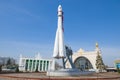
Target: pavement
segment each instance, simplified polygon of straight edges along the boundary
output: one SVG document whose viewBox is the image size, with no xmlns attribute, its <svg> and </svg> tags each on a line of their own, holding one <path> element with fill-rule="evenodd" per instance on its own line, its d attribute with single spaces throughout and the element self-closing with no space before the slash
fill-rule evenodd
<svg viewBox="0 0 120 80">
<path fill-rule="evenodd" d="M 115 72 L 108 72 L 104 73 L 95 73 L 87 75 L 83 75 L 75 77 L 54 77 L 46 76 L 46 73 L 0 73 L 0 80 L 120 80 L 120 74 L 119 74 Z"/>
</svg>

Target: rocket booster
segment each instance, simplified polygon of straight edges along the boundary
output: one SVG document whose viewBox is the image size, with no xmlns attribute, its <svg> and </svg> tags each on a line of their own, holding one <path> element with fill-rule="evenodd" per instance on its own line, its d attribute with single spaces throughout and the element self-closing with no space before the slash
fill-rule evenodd
<svg viewBox="0 0 120 80">
<path fill-rule="evenodd" d="M 55 41 L 53 53 L 53 57 L 56 58 L 64 58 L 65 56 L 65 48 L 64 41 L 63 28 L 63 14 L 62 7 L 60 4 L 58 7 L 58 27 L 56 33 Z"/>
</svg>

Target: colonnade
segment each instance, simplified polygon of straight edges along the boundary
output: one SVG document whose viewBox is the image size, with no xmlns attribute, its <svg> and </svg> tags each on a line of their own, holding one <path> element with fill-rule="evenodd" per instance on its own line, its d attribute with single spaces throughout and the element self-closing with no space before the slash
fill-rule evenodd
<svg viewBox="0 0 120 80">
<path fill-rule="evenodd" d="M 48 60 L 42 60 L 30 59 L 26 59 L 25 62 L 25 68 L 24 66 L 25 70 L 25 71 L 34 72 L 40 71 L 38 72 L 42 71 L 45 72 L 43 71 L 47 71 L 50 64 L 50 61 Z"/>
</svg>

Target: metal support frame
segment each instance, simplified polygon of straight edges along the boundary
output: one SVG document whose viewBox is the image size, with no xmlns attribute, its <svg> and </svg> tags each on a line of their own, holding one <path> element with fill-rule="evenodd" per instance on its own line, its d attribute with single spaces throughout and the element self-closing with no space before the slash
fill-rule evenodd
<svg viewBox="0 0 120 80">
<path fill-rule="evenodd" d="M 66 58 L 62 58 L 63 62 L 63 68 L 65 69 L 66 68 L 65 65 L 68 60 L 72 68 L 75 68 L 75 64 L 74 66 L 72 59 L 72 55 L 73 53 L 71 48 L 67 46 L 65 46 L 66 52 Z"/>
</svg>

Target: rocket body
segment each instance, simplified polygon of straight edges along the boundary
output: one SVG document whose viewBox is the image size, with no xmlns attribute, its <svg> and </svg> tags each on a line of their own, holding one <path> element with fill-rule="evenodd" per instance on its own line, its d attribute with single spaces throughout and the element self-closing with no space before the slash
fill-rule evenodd
<svg viewBox="0 0 120 80">
<path fill-rule="evenodd" d="M 56 58 L 64 58 L 65 56 L 65 48 L 64 41 L 63 28 L 63 14 L 61 5 L 59 5 L 58 8 L 58 25 L 56 33 L 55 41 L 53 53 L 53 57 Z"/>
</svg>

